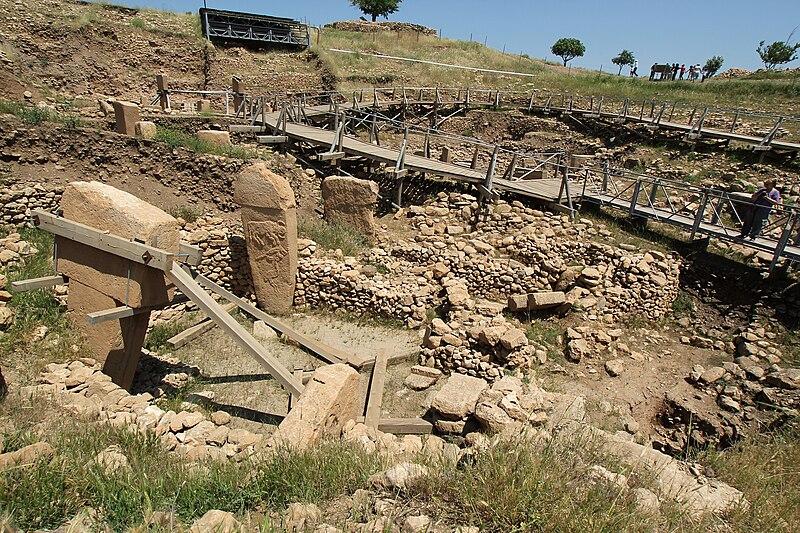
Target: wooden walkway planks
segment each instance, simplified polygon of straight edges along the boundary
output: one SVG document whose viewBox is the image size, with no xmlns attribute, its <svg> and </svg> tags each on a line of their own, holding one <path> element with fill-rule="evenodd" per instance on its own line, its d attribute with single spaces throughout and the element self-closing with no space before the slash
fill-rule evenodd
<svg viewBox="0 0 800 533">
<path fill-rule="evenodd" d="M 403 101 L 395 98 L 377 99 L 378 107 L 412 105 L 435 106 L 462 106 L 466 108 L 493 108 L 498 107 L 525 110 L 535 110 L 541 112 L 564 113 L 600 118 L 621 120 L 639 124 L 656 126 L 660 128 L 677 131 L 699 133 L 700 137 L 728 140 L 756 145 L 760 145 L 765 138 L 703 126 L 698 130 L 691 124 L 662 120 L 655 117 L 632 114 L 612 111 L 581 108 L 564 104 L 553 105 L 534 103 L 529 95 L 510 102 L 497 99 L 479 101 L 462 98 L 447 98 L 446 91 L 442 90 L 444 97 L 437 100 L 421 98 L 407 97 Z M 769 143 L 770 148 L 795 152 L 800 152 L 800 143 L 773 138 Z M 331 112 L 328 105 L 305 107 L 306 116 L 315 116 Z M 375 107 L 375 101 L 366 99 L 359 105 L 363 109 L 371 109 Z M 341 109 L 352 109 L 354 104 L 350 101 L 339 104 Z M 413 94 L 415 90 L 409 89 L 409 95 Z"/>
<path fill-rule="evenodd" d="M 631 214 L 658 222 L 672 225 L 690 232 L 694 226 L 695 217 L 673 213 L 668 210 L 646 205 L 636 205 Z M 728 228 L 727 230 L 719 225 L 702 221 L 697 228 L 698 233 L 730 242 L 736 242 L 739 234 L 738 228 Z M 584 200 L 599 205 L 607 206 L 621 210 L 631 212 L 631 201 L 623 198 L 618 198 L 600 193 L 594 193 L 587 191 L 584 196 Z M 777 241 L 760 237 L 755 240 L 737 241 L 743 246 L 774 254 L 778 245 Z M 796 261 L 800 260 L 800 246 L 787 245 L 780 256 Z"/>
<path fill-rule="evenodd" d="M 381 413 L 382 402 L 384 391 L 388 358 L 387 354 L 385 350 L 378 350 L 373 369 L 369 393 L 366 406 L 365 423 L 367 426 L 377 428 Z"/>
<path fill-rule="evenodd" d="M 483 184 L 486 179 L 486 172 L 436 160 L 413 155 L 406 155 L 404 159 L 404 169 L 475 184 Z M 557 202 L 561 185 L 561 179 L 544 179 L 525 181 L 512 181 L 500 178 L 494 178 L 493 183 L 495 189 L 516 193 L 546 202 Z M 389 148 L 374 145 L 345 135 L 341 148 L 345 153 L 392 165 L 396 163 L 400 156 L 400 152 Z M 333 144 L 335 132 L 296 123 L 287 123 L 285 134 L 292 139 L 323 147 L 329 147 Z M 279 114 L 273 113 L 265 116 L 265 122 L 273 126 L 278 122 Z M 580 196 L 573 193 L 573 200 Z"/>
</svg>

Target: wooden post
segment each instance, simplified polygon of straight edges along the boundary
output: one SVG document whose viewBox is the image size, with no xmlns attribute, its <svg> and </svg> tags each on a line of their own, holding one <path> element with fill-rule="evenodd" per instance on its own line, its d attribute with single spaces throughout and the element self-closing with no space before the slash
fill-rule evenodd
<svg viewBox="0 0 800 533">
<path fill-rule="evenodd" d="M 478 162 L 479 146 L 476 144 L 470 168 L 472 169 L 476 169 L 477 167 Z"/>
<path fill-rule="evenodd" d="M 773 273 L 773 271 L 785 249 L 791 236 L 794 232 L 800 219 L 800 215 L 798 213 L 794 213 L 788 218 L 775 249 L 775 252 L 771 261 L 769 269 L 770 273 Z"/>
<path fill-rule="evenodd" d="M 168 85 L 168 77 L 164 74 L 158 74 L 157 77 L 157 83 L 159 98 L 160 105 L 161 109 L 165 111 L 170 108 L 169 92 Z"/>
</svg>

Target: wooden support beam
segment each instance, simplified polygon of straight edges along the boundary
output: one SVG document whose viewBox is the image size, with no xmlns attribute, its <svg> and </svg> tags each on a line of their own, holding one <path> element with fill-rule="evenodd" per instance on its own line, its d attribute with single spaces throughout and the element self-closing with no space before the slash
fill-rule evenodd
<svg viewBox="0 0 800 533">
<path fill-rule="evenodd" d="M 202 260 L 203 250 L 197 246 L 191 245 L 181 241 L 179 249 L 179 260 L 184 263 L 194 266 L 199 265 Z"/>
<path fill-rule="evenodd" d="M 420 418 L 383 418 L 378 421 L 377 427 L 379 431 L 392 434 L 431 434 L 433 431 L 433 425 L 429 422 Z M 356 417 L 356 423 L 365 423 L 365 417 Z"/>
<path fill-rule="evenodd" d="M 347 354 L 296 331 L 286 324 L 239 298 L 202 275 L 198 275 L 196 279 L 197 283 L 232 303 L 236 304 L 240 309 L 257 319 L 262 320 L 268 325 L 304 347 L 329 363 L 347 363 L 356 368 L 360 368 L 370 361 L 359 356 Z"/>
<path fill-rule="evenodd" d="M 86 319 L 89 324 L 95 325 L 109 321 L 125 318 L 161 309 L 189 301 L 188 297 L 184 295 L 178 295 L 172 300 L 163 305 L 134 308 L 127 306 L 120 306 L 115 308 L 96 311 L 87 314 Z"/>
<path fill-rule="evenodd" d="M 216 326 L 215 322 L 208 318 L 168 339 L 166 343 L 170 348 L 175 349 L 180 348 L 214 328 Z"/>
<path fill-rule="evenodd" d="M 365 424 L 370 427 L 377 427 L 380 417 L 385 384 L 387 364 L 388 358 L 385 350 L 378 350 L 372 374 L 369 395 L 367 401 L 365 420 Z"/>
<path fill-rule="evenodd" d="M 303 393 L 304 387 L 280 362 L 265 350 L 263 346 L 201 288 L 188 272 L 178 265 L 173 265 L 166 276 L 222 329 L 227 333 L 247 352 L 253 357 L 289 392 L 298 396 Z"/>
<path fill-rule="evenodd" d="M 293 371 L 293 375 L 295 379 L 305 384 L 307 382 L 303 381 L 304 373 L 302 367 L 295 367 Z M 299 399 L 299 396 L 293 395 L 295 394 L 290 394 L 289 399 L 289 403 L 288 407 L 289 411 L 294 407 Z"/>
<path fill-rule="evenodd" d="M 11 283 L 11 289 L 17 292 L 21 292 L 51 287 L 58 285 L 64 285 L 69 281 L 64 276 L 58 275 L 56 276 L 50 276 L 17 281 Z"/>
<path fill-rule="evenodd" d="M 229 125 L 229 132 L 234 133 L 261 133 L 266 131 L 266 127 L 262 125 Z"/>
<path fill-rule="evenodd" d="M 327 152 L 317 155 L 317 160 L 322 161 L 335 161 L 344 158 L 347 154 L 344 152 Z"/>
<path fill-rule="evenodd" d="M 71 221 L 42 210 L 33 210 L 31 214 L 34 226 L 64 238 L 75 241 L 124 258 L 140 264 L 166 272 L 170 271 L 176 256 L 169 252 L 104 232 L 86 225 Z"/>
<path fill-rule="evenodd" d="M 195 325 L 188 328 L 182 332 L 177 334 L 166 341 L 166 343 L 170 348 L 177 349 L 183 346 L 214 328 L 216 325 L 210 318 L 206 318 Z M 230 312 L 237 307 L 233 304 L 229 303 L 222 306 L 226 312 Z"/>
<path fill-rule="evenodd" d="M 263 136 L 257 136 L 256 138 L 258 143 L 263 144 L 281 144 L 289 142 L 289 137 L 284 135 L 283 136 L 279 135 L 265 135 Z"/>
</svg>

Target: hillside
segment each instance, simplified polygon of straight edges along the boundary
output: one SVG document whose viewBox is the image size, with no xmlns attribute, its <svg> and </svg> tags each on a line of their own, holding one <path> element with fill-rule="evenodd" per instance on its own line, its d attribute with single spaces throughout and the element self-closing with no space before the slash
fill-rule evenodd
<svg viewBox="0 0 800 533">
<path fill-rule="evenodd" d="M 313 30 L 311 50 L 296 52 L 209 45 L 199 35 L 198 16 L 67 0 L 0 0 L 0 531 L 126 531 L 375 533 L 800 531 L 800 163 L 790 144 L 800 139 L 800 122 L 722 111 L 720 106 L 800 115 L 800 92 L 789 73 L 755 73 L 698 83 L 659 83 L 576 69 L 418 32 Z M 387 90 L 376 115 L 362 121 L 350 94 L 339 100 L 349 119 L 339 153 L 327 99 L 275 135 L 222 112 L 224 98 L 172 93 L 170 109 L 152 106 L 158 73 L 166 74 L 173 90 L 231 90 L 231 76 L 241 77 L 250 94 L 277 98 L 260 120 L 277 122 L 285 93 L 388 86 L 482 87 L 484 102 L 461 100 L 462 90 L 433 91 L 406 107 Z M 783 203 L 747 241 L 738 235 L 754 191 L 776 178 Z M 591 112 L 530 106 L 528 93 L 513 103 L 488 90 L 529 91 L 544 104 L 549 94 L 593 95 Z M 612 98 L 680 100 L 688 105 L 638 104 L 632 114 L 610 111 Z M 529 74 L 519 76 L 396 61 L 369 54 Z M 706 126 L 740 138 L 686 135 L 700 115 Z M 784 148 L 751 146 L 772 131 Z M 117 99 L 133 102 L 127 131 Z M 660 108 L 673 124 L 647 122 Z M 371 22 L 347 22 L 342 27 L 373 29 Z M 79 228 L 57 238 L 48 230 Z"/>
</svg>

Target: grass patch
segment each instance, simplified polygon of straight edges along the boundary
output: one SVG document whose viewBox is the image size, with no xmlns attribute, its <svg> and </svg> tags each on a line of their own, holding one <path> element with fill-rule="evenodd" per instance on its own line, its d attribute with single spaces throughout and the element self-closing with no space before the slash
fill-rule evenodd
<svg viewBox="0 0 800 533">
<path fill-rule="evenodd" d="M 185 148 L 195 152 L 247 160 L 257 158 L 258 154 L 251 150 L 236 146 L 223 146 L 208 142 L 202 141 L 195 136 L 174 128 L 158 126 L 154 140 L 163 142 L 173 148 Z"/>
<path fill-rule="evenodd" d="M 337 223 L 329 223 L 319 220 L 300 220 L 298 231 L 304 237 L 313 240 L 320 246 L 329 250 L 341 250 L 344 256 L 351 256 L 355 257 L 359 255 L 369 247 L 370 243 L 369 239 L 357 231 L 347 226 Z"/>
<path fill-rule="evenodd" d="M 526 327 L 526 335 L 529 340 L 542 344 L 547 350 L 548 359 L 554 360 L 560 363 L 564 359 L 562 347 L 562 332 L 563 328 L 557 323 L 553 323 L 543 320 L 534 320 Z"/>
<path fill-rule="evenodd" d="M 158 323 L 149 330 L 146 337 L 144 346 L 148 349 L 156 351 L 156 350 L 167 347 L 167 340 L 187 329 L 191 324 L 187 319 L 177 320 Z"/>
<path fill-rule="evenodd" d="M 695 310 L 695 305 L 691 296 L 685 290 L 679 290 L 678 294 L 671 307 L 673 315 L 677 318 L 681 318 L 691 316 Z"/>
<path fill-rule="evenodd" d="M 647 516 L 637 511 L 632 494 L 620 491 L 608 482 L 588 483 L 587 471 L 591 465 L 600 464 L 629 476 L 629 484 L 639 487 L 648 482 L 625 471 L 598 453 L 591 442 L 577 439 L 573 442 L 550 441 L 536 444 L 524 440 L 502 443 L 456 468 L 437 469 L 412 496 L 427 505 L 430 512 L 453 523 L 478 526 L 483 532 L 571 531 L 648 531 L 681 529 L 687 519 L 681 513 L 663 504 L 661 517 Z"/>
<path fill-rule="evenodd" d="M 0 512 L 9 514 L 17 526 L 25 530 L 57 528 L 87 505 L 97 510 L 99 519 L 114 531 L 122 531 L 141 524 L 154 511 L 174 512 L 182 522 L 188 523 L 214 508 L 240 514 L 253 509 L 281 511 L 287 503 L 295 501 L 316 502 L 342 494 L 348 494 L 364 486 L 369 475 L 380 469 L 378 460 L 355 447 L 339 443 L 326 444 L 307 452 L 279 451 L 272 459 L 257 463 L 213 462 L 199 468 L 191 468 L 175 455 L 168 453 L 155 435 L 142 435 L 125 430 L 66 423 L 46 439 L 57 449 L 54 458 L 40 461 L 28 468 L 4 470 L 0 475 Z M 97 454 L 111 444 L 128 458 L 131 468 L 107 471 L 94 461 Z"/>
<path fill-rule="evenodd" d="M 130 24 L 134 27 L 140 29 L 144 29 L 145 27 L 145 23 L 143 19 L 136 17 L 131 19 Z"/>
<path fill-rule="evenodd" d="M 52 253 L 53 247 L 53 235 L 35 228 L 20 228 L 21 239 L 36 247 L 37 253 L 26 257 L 13 268 L 7 268 L 4 272 L 7 278 L 7 290 L 13 293 L 9 306 L 14 311 L 14 321 L 0 338 L 0 358 L 5 365 L 21 368 L 26 374 L 34 375 L 48 362 L 65 359 L 68 354 L 72 354 L 72 345 L 78 342 L 63 308 L 59 303 L 52 288 L 21 292 L 10 291 L 11 282 L 15 281 L 53 275 Z M 43 338 L 35 333 L 42 331 L 41 327 L 47 328 L 47 336 Z"/>
<path fill-rule="evenodd" d="M 740 441 L 731 448 L 723 451 L 709 449 L 699 455 L 698 461 L 713 468 L 719 478 L 743 491 L 750 504 L 749 509 L 740 509 L 727 518 L 735 531 L 800 531 L 800 482 L 800 426 L 796 423 L 788 429 L 759 436 L 751 440 Z"/>
<path fill-rule="evenodd" d="M 83 121 L 79 116 L 69 113 L 61 113 L 55 112 L 48 108 L 31 105 L 20 102 L 12 102 L 0 100 L 0 114 L 6 113 L 15 115 L 27 124 L 36 125 L 46 122 L 52 122 L 61 124 L 68 128 L 73 129 L 83 126 Z"/>
</svg>

